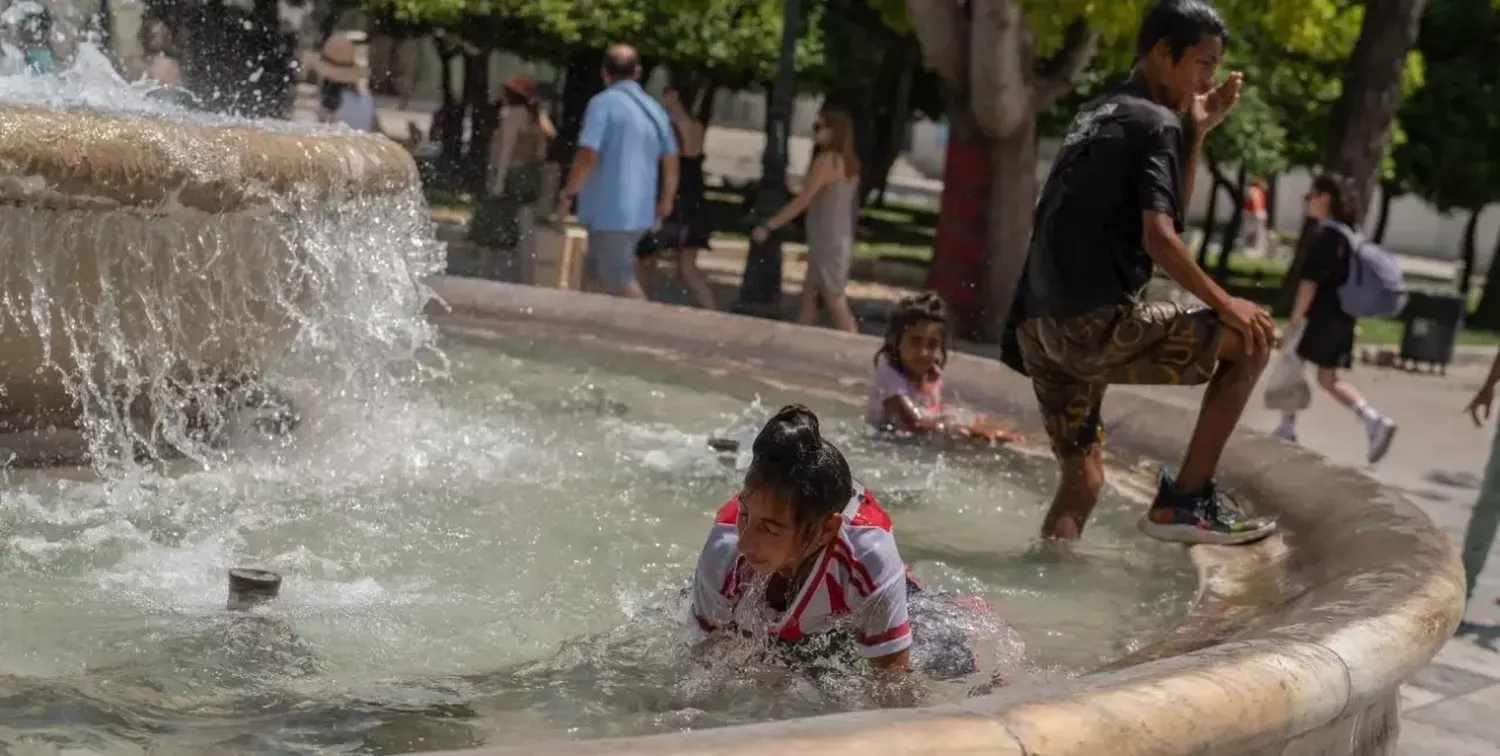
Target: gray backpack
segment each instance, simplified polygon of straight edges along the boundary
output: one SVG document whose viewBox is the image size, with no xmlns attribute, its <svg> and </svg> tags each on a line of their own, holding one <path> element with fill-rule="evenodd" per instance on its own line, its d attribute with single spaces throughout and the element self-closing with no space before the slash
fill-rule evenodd
<svg viewBox="0 0 1500 756">
<path fill-rule="evenodd" d="M 1352 317 L 1390 317 L 1398 314 L 1404 306 L 1406 298 L 1404 275 L 1394 256 L 1383 247 L 1364 238 L 1361 234 L 1341 222 L 1331 220 L 1324 223 L 1344 236 L 1350 251 L 1348 259 L 1348 276 L 1337 292 L 1343 310 Z"/>
</svg>

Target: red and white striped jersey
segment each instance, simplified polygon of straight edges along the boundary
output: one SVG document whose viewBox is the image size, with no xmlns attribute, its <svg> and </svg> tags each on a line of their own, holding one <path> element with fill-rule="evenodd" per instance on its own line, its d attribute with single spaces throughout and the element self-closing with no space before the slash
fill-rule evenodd
<svg viewBox="0 0 1500 756">
<path fill-rule="evenodd" d="M 907 612 L 907 571 L 897 549 L 889 517 L 880 507 L 873 494 L 856 483 L 855 492 L 843 513 L 845 519 L 836 538 L 817 555 L 814 567 L 786 612 L 774 612 L 762 598 L 746 597 L 755 573 L 739 553 L 737 525 L 739 500 L 736 495 L 719 510 L 699 560 L 695 576 L 689 625 L 696 639 L 717 631 L 767 635 L 791 643 L 847 623 L 857 632 L 862 653 L 871 659 L 904 651 L 912 644 Z"/>
</svg>

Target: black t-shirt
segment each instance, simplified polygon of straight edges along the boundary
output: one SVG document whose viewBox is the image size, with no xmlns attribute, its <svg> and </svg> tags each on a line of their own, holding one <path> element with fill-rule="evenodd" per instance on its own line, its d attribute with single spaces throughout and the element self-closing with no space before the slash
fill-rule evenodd
<svg viewBox="0 0 1500 756">
<path fill-rule="evenodd" d="M 1325 225 L 1309 240 L 1299 278 L 1317 284 L 1316 294 L 1307 314 L 1308 318 L 1345 320 L 1354 321 L 1353 317 L 1344 312 L 1337 290 L 1346 281 L 1349 274 L 1348 261 L 1348 243 L 1343 234 L 1334 228 Z"/>
<path fill-rule="evenodd" d="M 1179 115 L 1150 99 L 1143 84 L 1132 83 L 1084 106 L 1071 124 L 1038 201 L 1026 270 L 1018 296 L 1026 317 L 1069 317 L 1128 300 L 1139 295 L 1152 276 L 1152 262 L 1142 246 L 1142 212 L 1150 209 L 1173 216 L 1180 232 L 1182 225 L 1181 191 L 1184 133 Z"/>
</svg>

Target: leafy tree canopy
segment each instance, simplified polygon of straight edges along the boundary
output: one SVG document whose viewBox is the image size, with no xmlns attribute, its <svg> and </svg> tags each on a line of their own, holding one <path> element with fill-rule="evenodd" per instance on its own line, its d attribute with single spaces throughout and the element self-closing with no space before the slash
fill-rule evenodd
<svg viewBox="0 0 1500 756">
<path fill-rule="evenodd" d="M 650 61 L 704 72 L 736 87 L 771 78 L 779 50 L 783 4 L 780 0 L 481 0 L 366 0 L 367 7 L 391 12 L 400 20 L 446 27 L 455 35 L 469 35 L 471 42 L 490 41 L 517 53 L 561 59 L 571 48 L 588 47 L 599 49 L 614 42 L 630 42 Z M 807 0 L 804 4 L 806 16 L 796 55 L 798 71 L 810 70 L 822 63 L 823 47 L 817 16 L 821 11 L 821 1 Z"/>
<path fill-rule="evenodd" d="M 1500 112 L 1492 106 L 1500 96 L 1500 66 L 1496 66 L 1491 52 L 1500 41 L 1500 15 L 1487 0 L 1430 0 L 1425 8 L 1418 45 L 1426 62 L 1426 84 L 1405 101 L 1399 114 L 1408 139 L 1395 150 L 1395 177 L 1403 188 L 1414 192 L 1443 211 L 1480 208 L 1500 199 Z"/>
</svg>

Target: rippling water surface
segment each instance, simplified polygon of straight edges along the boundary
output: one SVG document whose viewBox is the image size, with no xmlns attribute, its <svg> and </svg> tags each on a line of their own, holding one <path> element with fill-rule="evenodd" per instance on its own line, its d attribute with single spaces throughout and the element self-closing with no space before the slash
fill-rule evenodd
<svg viewBox="0 0 1500 756">
<path fill-rule="evenodd" d="M 243 436 L 217 465 L 147 470 L 101 482 L 86 474 L 11 471 L 0 501 L 0 518 L 13 525 L 0 546 L 0 744 L 48 742 L 109 752 L 129 752 L 132 744 L 189 752 L 379 752 L 661 731 L 820 713 L 874 705 L 854 673 L 810 677 L 767 667 L 701 667 L 684 653 L 677 593 L 690 573 L 715 508 L 736 488 L 742 471 L 706 448 L 708 434 L 759 417 L 767 405 L 800 398 L 819 408 L 861 475 L 890 508 L 903 554 L 930 589 L 982 596 L 1023 633 L 1031 680 L 1078 673 L 1152 641 L 1183 610 L 1192 582 L 1184 557 L 1135 533 L 1138 509 L 1118 498 L 1105 502 L 1087 541 L 1068 554 L 1036 552 L 1032 541 L 1051 474 L 1016 453 L 941 453 L 866 439 L 852 407 L 779 391 L 743 378 L 676 374 L 650 362 L 513 342 L 482 346 L 460 340 L 446 345 L 453 374 L 371 404 L 301 396 L 307 420 L 289 440 Z M 225 569 L 242 564 L 264 565 L 288 576 L 282 597 L 263 617 L 224 614 Z M 934 700 L 961 698 L 978 679 L 933 685 Z"/>
</svg>

